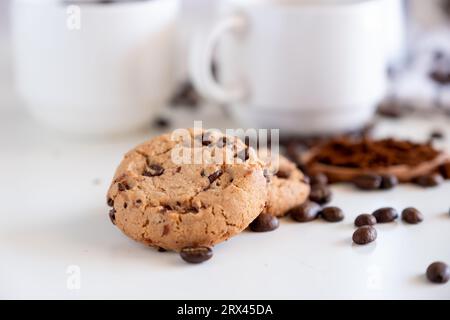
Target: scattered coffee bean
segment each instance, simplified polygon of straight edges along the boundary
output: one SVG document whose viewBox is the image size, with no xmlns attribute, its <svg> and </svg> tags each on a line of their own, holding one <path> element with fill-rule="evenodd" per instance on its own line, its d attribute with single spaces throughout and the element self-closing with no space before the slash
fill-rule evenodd
<svg viewBox="0 0 450 320">
<path fill-rule="evenodd" d="M 388 190 L 393 188 L 399 184 L 398 178 L 394 175 L 388 174 L 387 175 L 383 175 L 381 176 L 382 180 L 380 188 L 384 190 Z"/>
<path fill-rule="evenodd" d="M 398 218 L 398 213 L 395 209 L 390 207 L 385 207 L 387 208 L 381 208 L 373 212 L 372 214 L 375 218 L 378 224 L 379 223 L 387 223 L 392 222 Z"/>
<path fill-rule="evenodd" d="M 424 218 L 422 213 L 418 210 L 415 208 L 410 207 L 405 209 L 402 212 L 402 220 L 410 224 L 417 224 L 422 222 Z"/>
<path fill-rule="evenodd" d="M 116 210 L 115 209 L 111 209 L 109 212 L 109 217 L 111 221 L 114 225 L 116 224 L 115 217 Z"/>
<path fill-rule="evenodd" d="M 213 256 L 213 252 L 211 248 L 207 247 L 186 247 L 181 250 L 180 255 L 183 260 L 189 263 L 197 264 L 208 260 Z"/>
<path fill-rule="evenodd" d="M 448 265 L 443 262 L 434 262 L 427 268 L 426 275 L 429 281 L 434 283 L 443 284 L 448 282 L 450 278 L 450 269 Z"/>
<path fill-rule="evenodd" d="M 450 71 L 445 69 L 448 69 L 446 68 L 436 68 L 436 69 L 432 71 L 429 75 L 431 79 L 435 82 L 440 85 L 446 85 L 450 84 Z"/>
<path fill-rule="evenodd" d="M 445 136 L 443 132 L 438 130 L 437 130 L 430 132 L 430 139 L 434 140 L 438 140 L 446 138 L 445 137 Z"/>
<path fill-rule="evenodd" d="M 316 219 L 321 209 L 321 208 L 317 203 L 309 201 L 307 201 L 301 205 L 294 208 L 289 211 L 290 216 L 296 221 L 299 222 L 308 222 Z"/>
<path fill-rule="evenodd" d="M 278 228 L 279 226 L 279 220 L 275 217 L 270 214 L 265 213 L 261 213 L 250 225 L 250 229 L 255 232 L 267 232 L 272 231 Z"/>
<path fill-rule="evenodd" d="M 322 173 L 317 173 L 317 174 L 310 176 L 310 181 L 311 185 L 327 185 L 328 183 L 328 179 L 326 175 Z"/>
<path fill-rule="evenodd" d="M 208 176 L 208 177 L 210 184 L 211 184 L 219 178 L 223 173 L 223 171 L 221 170 L 219 170 L 215 172 Z"/>
<path fill-rule="evenodd" d="M 284 179 L 288 179 L 290 177 L 290 173 L 288 171 L 279 169 L 276 173 L 276 176 L 279 178 Z"/>
<path fill-rule="evenodd" d="M 439 170 L 441 175 L 446 179 L 450 179 L 450 162 L 448 162 L 440 166 Z"/>
<path fill-rule="evenodd" d="M 311 186 L 311 192 L 310 190 L 309 200 L 310 200 L 319 204 L 322 205 L 329 203 L 332 199 L 332 193 L 330 189 L 327 185 L 323 185 L 317 184 Z"/>
<path fill-rule="evenodd" d="M 354 223 L 356 227 L 369 226 L 375 225 L 377 223 L 376 219 L 373 215 L 369 214 L 361 214 L 355 219 Z"/>
<path fill-rule="evenodd" d="M 149 165 L 149 166 L 143 174 L 145 176 L 150 177 L 154 177 L 161 176 L 164 172 L 165 171 L 163 167 L 157 164 L 151 164 L 153 165 Z"/>
<path fill-rule="evenodd" d="M 432 174 L 420 176 L 414 179 L 414 183 L 415 183 L 420 186 L 427 188 L 431 187 L 435 187 L 443 183 L 444 179 L 441 174 L 437 173 L 432 173 Z"/>
<path fill-rule="evenodd" d="M 112 198 L 108 198 L 107 200 L 107 204 L 109 207 L 113 207 L 114 205 L 114 200 Z"/>
<path fill-rule="evenodd" d="M 176 95 L 172 98 L 171 105 L 175 107 L 179 106 L 188 107 L 192 108 L 193 109 L 197 108 L 201 100 L 201 99 L 191 82 L 185 82 L 179 89 L 175 94 Z"/>
<path fill-rule="evenodd" d="M 327 207 L 321 210 L 320 212 L 320 216 L 326 221 L 331 222 L 339 222 L 343 220 L 345 216 L 344 215 L 343 211 L 340 208 L 336 207 Z"/>
<path fill-rule="evenodd" d="M 159 116 L 161 117 L 157 117 L 154 121 L 154 127 L 161 129 L 164 129 L 170 126 L 170 122 L 167 118 L 163 117 Z"/>
<path fill-rule="evenodd" d="M 374 174 L 365 174 L 357 176 L 353 179 L 353 184 L 358 188 L 362 190 L 376 190 L 380 188 L 382 184 L 382 177 L 378 175 Z"/>
<path fill-rule="evenodd" d="M 158 252 L 167 252 L 167 250 L 161 247 L 158 247 Z"/>
<path fill-rule="evenodd" d="M 358 244 L 359 245 L 364 245 L 372 242 L 376 240 L 377 236 L 377 232 L 376 229 L 371 226 L 362 226 L 355 231 L 352 238 L 354 243 Z"/>
</svg>

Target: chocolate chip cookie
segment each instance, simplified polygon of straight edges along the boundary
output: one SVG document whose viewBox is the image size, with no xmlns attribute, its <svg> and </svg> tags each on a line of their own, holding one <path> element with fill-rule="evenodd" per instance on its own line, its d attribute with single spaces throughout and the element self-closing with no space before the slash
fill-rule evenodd
<svg viewBox="0 0 450 320">
<path fill-rule="evenodd" d="M 248 147 L 239 139 L 216 132 L 196 131 L 192 129 L 186 130 L 181 134 L 166 134 L 144 143 L 127 153 L 117 170 L 107 196 L 109 205 L 113 207 L 110 216 L 114 224 L 131 238 L 144 244 L 169 250 L 179 251 L 186 247 L 211 246 L 228 239 L 245 229 L 263 210 L 267 197 L 267 182 L 264 173 L 264 164 L 253 149 Z"/>
<path fill-rule="evenodd" d="M 278 164 L 269 163 L 269 172 L 273 173 L 270 177 L 268 196 L 268 198 L 264 212 L 278 217 L 286 215 L 288 211 L 304 203 L 308 198 L 310 191 L 310 187 L 303 173 L 297 168 L 295 164 L 286 158 L 280 155 L 278 158 Z"/>
</svg>

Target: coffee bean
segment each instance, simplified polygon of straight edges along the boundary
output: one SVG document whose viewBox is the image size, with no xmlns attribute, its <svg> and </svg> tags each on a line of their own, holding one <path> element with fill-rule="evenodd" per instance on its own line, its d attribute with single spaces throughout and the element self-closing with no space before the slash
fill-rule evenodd
<svg viewBox="0 0 450 320">
<path fill-rule="evenodd" d="M 151 164 L 153 165 L 149 165 L 149 166 L 145 172 L 144 171 L 143 175 L 149 177 L 154 177 L 161 176 L 164 172 L 165 171 L 163 167 L 157 164 Z"/>
<path fill-rule="evenodd" d="M 446 85 L 450 84 L 450 71 L 448 70 L 444 70 L 448 68 L 439 68 L 441 69 L 436 69 L 432 71 L 429 75 L 432 80 L 438 84 L 442 85 Z"/>
<path fill-rule="evenodd" d="M 171 103 L 174 107 L 178 106 L 182 106 L 187 107 L 194 109 L 197 108 L 201 100 L 201 99 L 191 82 L 185 82 L 179 89 L 175 94 L 175 95 L 172 99 Z"/>
<path fill-rule="evenodd" d="M 395 175 L 387 174 L 388 175 L 383 175 L 381 176 L 382 180 L 380 188 L 384 190 L 388 190 L 393 188 L 398 185 L 399 182 L 397 177 Z"/>
<path fill-rule="evenodd" d="M 279 178 L 284 179 L 288 179 L 290 177 L 290 173 L 287 171 L 280 169 L 276 172 L 276 176 Z"/>
<path fill-rule="evenodd" d="M 223 173 L 223 171 L 221 170 L 219 170 L 215 172 L 208 176 L 208 177 L 210 184 L 211 184 L 219 178 Z"/>
<path fill-rule="evenodd" d="M 113 207 L 114 205 L 114 200 L 112 198 L 108 198 L 107 200 L 107 204 L 109 207 Z"/>
<path fill-rule="evenodd" d="M 111 221 L 114 225 L 116 224 L 115 217 L 116 210 L 115 209 L 111 209 L 109 212 L 109 217 Z"/>
<path fill-rule="evenodd" d="M 311 192 L 310 190 L 309 200 L 310 200 L 319 204 L 322 205 L 329 203 L 332 199 L 332 193 L 330 189 L 327 185 L 321 185 L 317 184 L 311 186 Z"/>
<path fill-rule="evenodd" d="M 434 262 L 427 268 L 426 275 L 429 281 L 434 283 L 443 284 L 448 282 L 450 278 L 450 269 L 448 265 L 443 262 Z"/>
<path fill-rule="evenodd" d="M 288 214 L 290 214 L 291 218 L 298 222 L 308 222 L 316 219 L 321 209 L 321 208 L 317 203 L 309 201 L 306 201 L 305 203 L 290 210 Z"/>
<path fill-rule="evenodd" d="M 443 132 L 439 130 L 435 130 L 430 133 L 430 139 L 434 140 L 438 140 L 446 138 L 445 137 L 445 136 Z"/>
<path fill-rule="evenodd" d="M 439 170 L 441 175 L 446 179 L 450 179 L 450 162 L 448 162 L 440 166 Z"/>
<path fill-rule="evenodd" d="M 386 207 L 385 208 L 381 208 L 373 212 L 372 214 L 375 218 L 378 224 L 379 223 L 387 223 L 392 222 L 398 218 L 398 213 L 394 208 Z"/>
<path fill-rule="evenodd" d="M 376 229 L 371 226 L 362 226 L 355 231 L 352 238 L 354 243 L 358 244 L 359 245 L 364 245 L 372 242 L 376 240 L 377 236 L 377 232 Z"/>
<path fill-rule="evenodd" d="M 317 174 L 310 176 L 310 181 L 311 185 L 327 185 L 328 183 L 328 179 L 326 175 L 322 173 L 317 173 Z"/>
<path fill-rule="evenodd" d="M 211 248 L 207 247 L 186 247 L 181 250 L 180 255 L 183 260 L 189 263 L 197 264 L 208 260 L 213 256 L 213 252 Z"/>
<path fill-rule="evenodd" d="M 279 226 L 279 220 L 275 217 L 269 214 L 265 213 L 261 213 L 250 225 L 250 229 L 255 232 L 267 232 L 272 231 L 278 228 Z"/>
<path fill-rule="evenodd" d="M 170 122 L 167 118 L 161 117 L 157 117 L 154 121 L 154 127 L 161 129 L 164 129 L 170 126 Z"/>
<path fill-rule="evenodd" d="M 354 223 L 356 227 L 369 226 L 375 225 L 377 222 L 376 218 L 373 215 L 369 214 L 361 214 L 355 219 Z"/>
<path fill-rule="evenodd" d="M 158 247 L 158 252 L 167 252 L 167 250 L 161 247 Z"/>
<path fill-rule="evenodd" d="M 364 174 L 354 177 L 353 182 L 354 185 L 358 188 L 362 190 L 376 190 L 380 188 L 382 184 L 382 177 L 378 175 L 374 174 Z"/>
<path fill-rule="evenodd" d="M 423 221 L 424 218 L 422 213 L 418 210 L 415 208 L 410 207 L 405 209 L 402 212 L 402 220 L 410 224 L 417 224 Z"/>
<path fill-rule="evenodd" d="M 444 180 L 442 176 L 438 173 L 432 173 L 432 174 L 420 176 L 414 179 L 414 183 L 415 183 L 420 186 L 427 188 L 431 187 L 435 187 L 441 184 Z"/>
<path fill-rule="evenodd" d="M 321 210 L 320 212 L 320 216 L 325 220 L 329 222 L 339 222 L 343 220 L 344 218 L 344 214 L 342 210 L 340 208 L 336 207 L 327 207 Z"/>
</svg>

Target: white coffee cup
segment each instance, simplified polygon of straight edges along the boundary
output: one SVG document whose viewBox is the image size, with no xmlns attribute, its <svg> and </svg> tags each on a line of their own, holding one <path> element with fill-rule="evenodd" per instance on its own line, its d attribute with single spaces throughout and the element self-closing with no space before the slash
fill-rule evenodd
<svg viewBox="0 0 450 320">
<path fill-rule="evenodd" d="M 284 134 L 307 134 L 330 133 L 356 129 L 365 125 L 372 118 L 376 105 L 385 94 L 386 86 L 385 70 L 387 58 L 382 19 L 383 2 L 379 0 L 283 0 L 225 0 L 221 19 L 209 34 L 199 34 L 192 48 L 190 70 L 195 85 L 203 95 L 215 101 L 231 105 L 232 112 L 242 125 L 250 127 L 281 128 Z M 217 46 L 217 61 L 219 69 L 219 81 L 215 81 L 210 68 Z"/>
<path fill-rule="evenodd" d="M 165 105 L 175 89 L 175 68 L 176 22 L 179 6 L 178 0 L 122 1 L 107 4 L 86 1 L 28 0 L 15 0 L 12 9 L 12 18 L 16 84 L 18 92 L 33 114 L 43 122 L 53 127 L 70 133 L 92 135 L 107 135 L 135 130 L 148 124 L 159 108 Z"/>
</svg>

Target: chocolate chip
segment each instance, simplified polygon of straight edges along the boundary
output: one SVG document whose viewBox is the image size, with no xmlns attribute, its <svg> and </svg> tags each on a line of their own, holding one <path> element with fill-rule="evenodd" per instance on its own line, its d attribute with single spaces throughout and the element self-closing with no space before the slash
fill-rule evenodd
<svg viewBox="0 0 450 320">
<path fill-rule="evenodd" d="M 306 201 L 305 203 L 290 210 L 288 213 L 291 217 L 293 219 L 298 222 L 308 222 L 316 219 L 318 216 L 321 209 L 320 205 L 314 202 L 310 201 Z"/>
<path fill-rule="evenodd" d="M 448 162 L 440 166 L 439 170 L 443 178 L 448 179 L 450 179 L 450 162 Z"/>
<path fill-rule="evenodd" d="M 279 178 L 284 179 L 288 179 L 290 176 L 290 172 L 280 169 L 276 172 L 276 176 Z"/>
<path fill-rule="evenodd" d="M 128 206 L 128 203 L 126 202 L 124 202 L 123 206 L 125 210 Z"/>
<path fill-rule="evenodd" d="M 434 283 L 443 284 L 448 282 L 450 278 L 450 269 L 448 265 L 443 262 L 434 262 L 427 268 L 426 273 L 427 278 L 430 282 Z"/>
<path fill-rule="evenodd" d="M 323 185 L 327 185 L 328 183 L 328 179 L 326 175 L 322 173 L 318 173 L 309 177 L 311 185 L 318 185 L 316 184 Z"/>
<path fill-rule="evenodd" d="M 420 186 L 427 188 L 431 187 L 435 187 L 443 183 L 443 176 L 437 173 L 432 173 L 432 174 L 420 176 L 414 179 L 414 183 Z"/>
<path fill-rule="evenodd" d="M 219 170 L 215 172 L 208 176 L 208 177 L 210 184 L 211 184 L 219 178 L 223 173 L 223 171 L 221 170 Z"/>
<path fill-rule="evenodd" d="M 116 224 L 115 217 L 116 210 L 115 209 L 111 209 L 109 212 L 109 216 L 111 221 L 114 225 Z"/>
<path fill-rule="evenodd" d="M 248 160 L 249 158 L 249 148 L 246 148 L 240 151 L 236 154 L 236 157 L 240 159 L 244 162 Z"/>
<path fill-rule="evenodd" d="M 170 232 L 170 226 L 168 225 L 164 225 L 163 230 L 162 236 L 165 236 L 169 234 Z"/>
<path fill-rule="evenodd" d="M 164 172 L 165 170 L 161 165 L 157 164 L 152 164 L 150 165 L 149 165 L 145 172 L 143 174 L 144 176 L 151 177 L 161 176 Z"/>
<path fill-rule="evenodd" d="M 325 221 L 332 222 L 339 222 L 343 220 L 345 216 L 343 212 L 340 208 L 336 207 L 326 207 L 321 210 L 319 214 Z"/>
<path fill-rule="evenodd" d="M 134 204 L 135 204 L 136 207 L 138 207 L 142 204 L 142 200 L 141 199 L 137 199 Z"/>
<path fill-rule="evenodd" d="M 222 148 L 227 145 L 228 142 L 226 137 L 225 136 L 223 137 L 216 142 L 216 146 L 219 148 Z"/>
<path fill-rule="evenodd" d="M 373 215 L 369 214 L 361 214 L 355 219 L 354 223 L 356 227 L 369 226 L 375 225 L 377 222 L 376 218 Z"/>
<path fill-rule="evenodd" d="M 352 182 L 358 189 L 370 191 L 368 190 L 376 190 L 380 188 L 382 184 L 382 177 L 378 175 L 374 174 L 363 174 L 357 176 L 353 178 Z"/>
<path fill-rule="evenodd" d="M 388 207 L 384 207 L 386 208 L 381 208 L 373 212 L 372 214 L 375 218 L 378 224 L 379 223 L 387 223 L 392 222 L 398 218 L 398 213 L 394 208 Z"/>
<path fill-rule="evenodd" d="M 332 193 L 329 187 L 325 185 L 313 185 L 310 192 L 309 199 L 310 200 L 319 204 L 322 205 L 329 203 L 332 199 Z"/>
<path fill-rule="evenodd" d="M 380 188 L 384 190 L 387 190 L 392 189 L 399 184 L 399 182 L 398 178 L 394 175 L 390 174 L 385 174 L 387 175 L 382 175 L 381 178 L 382 179 Z"/>
<path fill-rule="evenodd" d="M 158 247 L 158 252 L 167 252 L 167 250 L 161 247 Z"/>
<path fill-rule="evenodd" d="M 128 190 L 130 189 L 128 185 L 124 182 L 120 182 L 116 185 L 118 186 L 118 190 L 121 192 L 126 191 L 124 190 Z"/>
<path fill-rule="evenodd" d="M 250 229 L 254 232 L 267 232 L 272 231 L 278 228 L 279 226 L 279 220 L 275 217 L 270 214 L 265 213 L 261 213 L 250 225 Z"/>
<path fill-rule="evenodd" d="M 415 208 L 410 207 L 405 209 L 402 212 L 402 220 L 410 224 L 417 224 L 423 221 L 424 218 L 422 213 L 418 210 Z"/>
<path fill-rule="evenodd" d="M 109 207 L 113 207 L 114 205 L 114 200 L 112 198 L 108 198 L 107 200 L 107 204 Z"/>
<path fill-rule="evenodd" d="M 180 255 L 183 260 L 189 263 L 196 264 L 201 263 L 208 260 L 213 256 L 213 252 L 211 248 L 205 247 L 186 247 L 181 250 Z"/>
<path fill-rule="evenodd" d="M 372 242 L 376 240 L 377 236 L 377 233 L 376 229 L 371 226 L 362 226 L 355 231 L 352 238 L 354 243 L 358 244 L 359 245 L 365 245 Z"/>
</svg>

